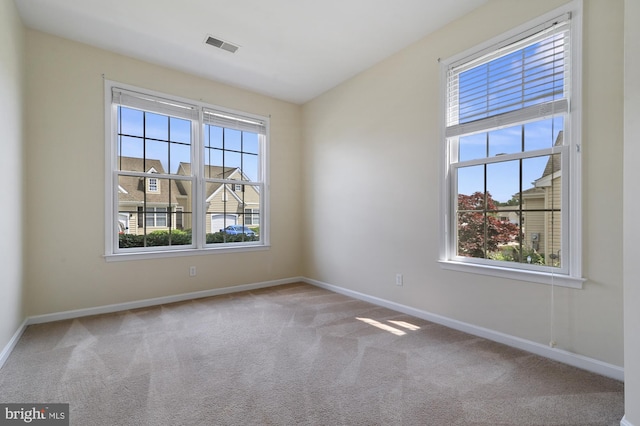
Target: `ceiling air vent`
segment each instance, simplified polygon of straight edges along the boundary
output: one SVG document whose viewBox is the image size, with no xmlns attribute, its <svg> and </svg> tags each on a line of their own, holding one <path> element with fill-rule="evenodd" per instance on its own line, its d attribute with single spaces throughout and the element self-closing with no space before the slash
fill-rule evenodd
<svg viewBox="0 0 640 426">
<path fill-rule="evenodd" d="M 239 46 L 233 44 L 211 36 L 208 36 L 205 41 L 205 43 L 218 48 L 225 50 L 229 52 L 234 53 L 238 50 Z"/>
</svg>

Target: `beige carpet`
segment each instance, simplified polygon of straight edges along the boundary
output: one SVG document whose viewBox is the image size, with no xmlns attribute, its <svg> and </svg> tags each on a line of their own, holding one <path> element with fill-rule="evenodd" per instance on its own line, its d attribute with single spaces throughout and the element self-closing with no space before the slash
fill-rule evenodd
<svg viewBox="0 0 640 426">
<path fill-rule="evenodd" d="M 444 327 L 305 284 L 295 284 L 118 313 L 29 326 L 0 373 L 0 402 L 69 402 L 71 425 L 525 425 L 618 425 L 624 413 L 622 383 Z"/>
</svg>

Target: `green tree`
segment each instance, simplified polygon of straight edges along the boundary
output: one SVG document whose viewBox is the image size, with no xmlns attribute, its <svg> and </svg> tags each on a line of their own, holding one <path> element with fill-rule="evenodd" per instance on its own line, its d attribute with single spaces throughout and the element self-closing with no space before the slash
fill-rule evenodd
<svg viewBox="0 0 640 426">
<path fill-rule="evenodd" d="M 517 240 L 519 233 L 518 226 L 506 220 L 500 220 L 496 203 L 489 193 L 476 192 L 470 195 L 458 194 L 458 254 L 462 256 L 481 258 L 488 258 L 489 254 L 498 250 L 499 245 L 509 243 Z"/>
</svg>

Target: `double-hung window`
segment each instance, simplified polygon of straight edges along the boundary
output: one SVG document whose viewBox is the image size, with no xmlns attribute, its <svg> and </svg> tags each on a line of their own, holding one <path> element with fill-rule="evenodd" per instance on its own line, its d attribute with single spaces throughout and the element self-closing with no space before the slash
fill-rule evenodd
<svg viewBox="0 0 640 426">
<path fill-rule="evenodd" d="M 573 3 L 480 48 L 443 62 L 442 66 L 445 95 L 444 133 L 443 226 L 441 264 L 446 268 L 533 281 L 579 287 L 582 281 L 580 267 L 580 203 L 579 42 L 578 7 Z"/>
<path fill-rule="evenodd" d="M 266 156 L 267 148 L 268 118 L 229 110 L 200 102 L 165 95 L 107 81 L 106 86 L 107 169 L 106 184 L 106 258 L 131 257 L 119 255 L 151 256 L 182 255 L 216 249 L 254 249 L 268 246 L 268 228 L 265 215 L 256 213 L 267 211 Z M 242 232 L 227 232 L 229 229 L 242 229 Z"/>
</svg>

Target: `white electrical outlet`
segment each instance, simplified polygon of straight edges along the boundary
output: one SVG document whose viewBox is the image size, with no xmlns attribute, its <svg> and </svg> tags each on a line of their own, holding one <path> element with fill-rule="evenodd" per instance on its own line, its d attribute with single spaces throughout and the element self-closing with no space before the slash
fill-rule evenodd
<svg viewBox="0 0 640 426">
<path fill-rule="evenodd" d="M 403 275 L 401 273 L 397 273 L 396 276 L 396 285 L 398 286 L 402 286 L 403 284 Z"/>
<path fill-rule="evenodd" d="M 191 266 L 189 269 L 189 276 L 193 277 L 196 276 L 197 273 L 196 268 L 195 266 Z"/>
</svg>

